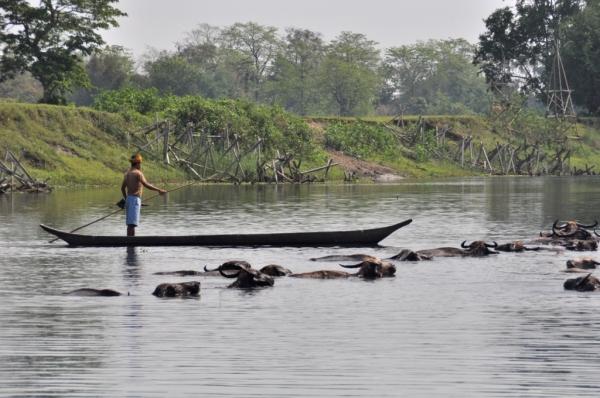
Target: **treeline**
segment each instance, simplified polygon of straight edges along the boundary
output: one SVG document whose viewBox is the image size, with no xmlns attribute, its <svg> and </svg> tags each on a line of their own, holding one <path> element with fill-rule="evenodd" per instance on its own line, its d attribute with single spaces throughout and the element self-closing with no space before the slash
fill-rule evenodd
<svg viewBox="0 0 600 398">
<path fill-rule="evenodd" d="M 263 104 L 280 106 L 299 115 L 337 115 L 341 116 L 423 114 L 461 114 L 484 113 L 491 109 L 526 108 L 561 114 L 573 102 L 579 114 L 600 115 L 600 0 L 515 0 L 515 6 L 497 9 L 485 20 L 486 28 L 476 45 L 461 39 L 435 40 L 383 49 L 363 34 L 344 31 L 328 42 L 318 32 L 297 28 L 284 30 L 251 22 L 219 27 L 203 24 L 187 34 L 170 50 L 154 51 L 137 60 L 124 48 L 106 45 L 97 31 L 117 24 L 117 18 L 126 15 L 114 6 L 119 0 L 98 0 L 92 3 L 73 0 L 47 0 L 36 5 L 25 0 L 15 0 L 0 7 L 0 96 L 56 104 L 72 102 L 81 105 L 92 105 L 100 93 L 112 90 L 154 90 L 162 96 L 192 95 L 212 99 L 241 99 Z"/>
<path fill-rule="evenodd" d="M 299 115 L 332 115 L 351 116 L 371 114 L 395 115 L 400 114 L 465 114 L 482 113 L 489 110 L 489 102 L 484 79 L 472 63 L 475 47 L 463 39 L 435 40 L 380 50 L 377 43 L 359 33 L 343 32 L 327 43 L 319 33 L 304 29 L 291 28 L 282 33 L 275 28 L 248 22 L 221 28 L 204 24 L 189 33 L 170 51 L 156 51 L 145 55 L 138 63 L 126 49 L 116 46 L 105 47 L 84 59 L 85 66 L 91 85 L 77 90 L 70 100 L 79 105 L 91 105 L 99 93 L 108 90 L 155 88 L 162 95 L 196 95 L 212 99 L 239 98 L 270 105 L 278 105 Z M 36 84 L 22 77 L 11 85 L 22 90 L 21 98 L 30 100 Z"/>
</svg>

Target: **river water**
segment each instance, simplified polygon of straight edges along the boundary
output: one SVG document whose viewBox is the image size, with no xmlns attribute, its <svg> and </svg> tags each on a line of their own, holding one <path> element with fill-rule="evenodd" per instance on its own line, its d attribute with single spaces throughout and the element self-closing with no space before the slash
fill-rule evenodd
<svg viewBox="0 0 600 398">
<path fill-rule="evenodd" d="M 564 292 L 561 284 L 570 276 L 560 272 L 573 253 L 532 252 L 467 259 L 438 259 L 428 262 L 398 264 L 397 277 L 374 281 L 277 279 L 273 288 L 251 291 L 225 289 L 231 281 L 220 277 L 188 278 L 153 275 L 158 271 L 198 270 L 234 259 L 246 260 L 257 268 L 275 262 L 296 271 L 339 268 L 336 263 L 312 262 L 308 259 L 331 254 L 367 253 L 383 257 L 395 254 L 402 248 L 419 249 L 458 245 L 464 240 L 487 239 L 502 242 L 535 236 L 557 218 L 590 221 L 599 217 L 600 179 L 591 178 L 510 178 L 464 179 L 427 182 L 409 181 L 395 185 L 297 186 L 201 186 L 179 190 L 144 207 L 139 234 L 195 234 L 356 229 L 382 226 L 413 218 L 414 223 L 394 233 L 376 248 L 214 248 L 192 247 L 106 248 L 69 248 L 60 242 L 49 244 L 50 236 L 37 227 L 41 222 L 67 231 L 113 211 L 119 190 L 60 191 L 47 195 L 0 196 L 0 396 L 29 397 L 140 396 L 340 397 L 431 396 L 448 397 L 596 397 L 600 395 L 600 294 Z M 159 282 L 201 280 L 200 299 L 159 299 L 150 294 Z M 109 288 L 130 294 L 115 298 L 65 296 L 61 293 L 82 287 Z M 81 231 L 92 234 L 125 234 L 125 225 L 121 214 Z"/>
</svg>

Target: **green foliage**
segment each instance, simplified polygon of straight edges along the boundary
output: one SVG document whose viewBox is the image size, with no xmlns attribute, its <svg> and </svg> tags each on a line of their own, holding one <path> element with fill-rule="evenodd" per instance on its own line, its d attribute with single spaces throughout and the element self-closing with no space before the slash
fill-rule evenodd
<svg viewBox="0 0 600 398">
<path fill-rule="evenodd" d="M 584 3 L 584 0 L 559 0 L 555 1 L 539 0 L 516 0 L 515 13 L 508 7 L 502 8 L 495 11 L 485 20 L 487 30 L 484 34 L 480 35 L 478 47 L 473 61 L 479 65 L 493 89 L 499 89 L 502 85 L 509 84 L 520 87 L 523 92 L 532 92 L 542 95 L 551 70 L 552 59 L 555 54 L 553 37 L 557 36 L 562 22 L 572 16 L 577 14 Z"/>
<path fill-rule="evenodd" d="M 267 86 L 267 95 L 273 102 L 281 104 L 286 109 L 301 115 L 318 112 L 321 100 L 320 83 L 318 77 L 319 71 L 325 52 L 323 41 L 320 35 L 309 30 L 289 29 L 287 33 L 284 48 L 275 60 L 272 73 Z"/>
<path fill-rule="evenodd" d="M 347 116 L 361 114 L 367 114 L 372 110 L 374 100 L 380 81 L 376 69 L 380 55 L 376 47 L 376 43 L 367 39 L 364 35 L 350 32 L 343 32 L 330 44 L 322 69 L 322 85 L 326 94 L 337 107 L 339 116 Z"/>
<path fill-rule="evenodd" d="M 239 136 L 247 147 L 252 147 L 260 138 L 266 155 L 274 156 L 278 150 L 281 153 L 292 153 L 298 157 L 309 156 L 314 149 L 311 131 L 305 121 L 298 117 L 284 111 L 281 107 L 260 105 L 244 100 L 211 100 L 196 96 L 177 97 L 173 96 L 160 97 L 156 89 L 140 90 L 127 88 L 121 90 L 105 92 L 98 96 L 94 105 L 96 109 L 108 112 L 149 115 L 157 114 L 173 121 L 180 130 L 192 125 L 196 130 L 208 135 L 221 135 L 225 133 Z"/>
<path fill-rule="evenodd" d="M 564 33 L 562 52 L 563 60 L 570 86 L 573 91 L 573 101 L 583 107 L 591 114 L 600 116 L 600 64 L 599 60 L 600 50 L 600 3 L 596 1 L 589 1 L 583 11 L 571 19 L 563 31 Z"/>
<path fill-rule="evenodd" d="M 95 98 L 94 104 L 94 108 L 102 111 L 114 113 L 137 113 L 147 115 L 162 111 L 169 102 L 169 98 L 163 98 L 158 95 L 158 90 L 154 88 L 142 90 L 131 88 L 125 88 L 120 90 L 111 90 L 103 92 Z"/>
<path fill-rule="evenodd" d="M 44 91 L 42 103 L 64 104 L 68 93 L 72 91 L 74 87 L 87 85 L 88 79 L 81 63 L 80 55 L 89 55 L 104 42 L 97 30 L 119 25 L 115 18 L 126 15 L 111 5 L 118 0 L 48 0 L 39 2 L 39 6 L 35 6 L 26 0 L 0 0 L 0 39 L 2 53 L 0 59 L 0 81 L 28 70 L 42 84 Z"/>
<path fill-rule="evenodd" d="M 199 97 L 185 97 L 181 98 L 171 98 L 171 102 L 167 108 L 166 116 L 173 120 L 180 126 L 186 126 L 190 124 L 196 129 L 208 135 L 219 135 L 225 132 L 239 136 L 246 147 L 251 147 L 260 139 L 262 143 L 262 149 L 267 156 L 274 156 L 278 150 L 281 153 L 291 153 L 298 158 L 309 156 L 314 149 L 314 145 L 309 127 L 302 119 L 285 112 L 282 108 L 259 105 L 243 100 L 209 100 Z"/>
<path fill-rule="evenodd" d="M 384 126 L 379 124 L 359 121 L 354 122 L 335 122 L 328 125 L 325 131 L 325 143 L 326 147 L 347 153 L 353 156 L 364 158 L 393 158 L 396 154 L 398 147 L 397 138 Z"/>
<path fill-rule="evenodd" d="M 456 114 L 485 113 L 489 108 L 489 102 L 484 79 L 478 75 L 478 70 L 471 62 L 473 54 L 473 46 L 463 39 L 454 40 L 432 40 L 411 45 L 392 48 L 387 51 L 383 66 L 385 75 L 388 82 L 385 95 L 389 104 L 394 105 L 397 113 L 430 114 Z"/>
<path fill-rule="evenodd" d="M 72 99 L 77 105 L 91 105 L 95 96 L 102 91 L 119 89 L 129 85 L 134 75 L 134 61 L 130 52 L 119 46 L 109 46 L 97 51 L 85 60 L 85 69 L 90 81 L 91 87 L 87 88 L 82 88 L 75 92 Z"/>
<path fill-rule="evenodd" d="M 38 81 L 33 78 L 29 72 L 17 75 L 13 78 L 0 83 L 0 98 L 10 98 L 25 102 L 30 102 L 35 103 L 43 96 L 43 90 Z"/>
<path fill-rule="evenodd" d="M 206 77 L 198 67 L 190 63 L 182 56 L 164 54 L 154 61 L 146 64 L 145 68 L 148 74 L 148 84 L 163 94 L 176 95 L 180 96 L 185 95 L 196 94 L 200 92 L 207 92 L 209 84 L 206 80 Z"/>
</svg>

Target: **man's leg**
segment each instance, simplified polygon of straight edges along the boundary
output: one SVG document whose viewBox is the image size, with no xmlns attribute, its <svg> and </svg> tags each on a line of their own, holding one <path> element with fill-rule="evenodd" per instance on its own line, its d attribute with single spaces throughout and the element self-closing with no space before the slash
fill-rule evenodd
<svg viewBox="0 0 600 398">
<path fill-rule="evenodd" d="M 125 207 L 126 213 L 127 236 L 135 236 L 135 229 L 139 223 L 141 203 L 141 198 L 134 196 L 127 196 L 126 201 Z"/>
</svg>

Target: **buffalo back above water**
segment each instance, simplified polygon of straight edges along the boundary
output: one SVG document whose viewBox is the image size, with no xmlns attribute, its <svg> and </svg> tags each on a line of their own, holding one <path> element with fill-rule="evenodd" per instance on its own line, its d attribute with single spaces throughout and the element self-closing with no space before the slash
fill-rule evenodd
<svg viewBox="0 0 600 398">
<path fill-rule="evenodd" d="M 175 297 L 198 296 L 200 289 L 200 282 L 192 281 L 193 282 L 171 283 L 163 283 L 157 286 L 152 294 L 158 297 Z"/>
</svg>

